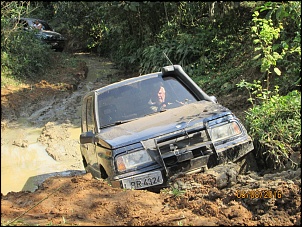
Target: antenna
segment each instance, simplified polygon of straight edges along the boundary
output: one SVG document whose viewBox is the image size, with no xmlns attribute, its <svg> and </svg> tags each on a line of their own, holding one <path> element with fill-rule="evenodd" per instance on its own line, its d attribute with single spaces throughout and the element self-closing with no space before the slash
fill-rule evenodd
<svg viewBox="0 0 302 227">
<path fill-rule="evenodd" d="M 172 66 L 173 64 L 164 51 L 163 53 L 166 58 L 170 63 Z"/>
</svg>

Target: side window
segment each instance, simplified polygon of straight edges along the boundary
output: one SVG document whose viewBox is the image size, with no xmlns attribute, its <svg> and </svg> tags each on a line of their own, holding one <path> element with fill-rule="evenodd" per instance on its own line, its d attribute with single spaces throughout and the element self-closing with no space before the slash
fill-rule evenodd
<svg viewBox="0 0 302 227">
<path fill-rule="evenodd" d="M 82 130 L 83 132 L 92 131 L 94 132 L 94 121 L 93 104 L 93 100 L 91 95 L 90 97 L 86 98 L 83 103 L 82 110 Z"/>
</svg>

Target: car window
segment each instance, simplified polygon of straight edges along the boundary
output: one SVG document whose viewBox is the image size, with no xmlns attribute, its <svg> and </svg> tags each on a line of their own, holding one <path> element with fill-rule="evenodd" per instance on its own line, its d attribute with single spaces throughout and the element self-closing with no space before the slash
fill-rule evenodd
<svg viewBox="0 0 302 227">
<path fill-rule="evenodd" d="M 21 19 L 14 22 L 20 25 L 19 26 L 23 27 L 25 29 L 33 28 L 34 26 L 34 20 L 29 20 Z M 45 30 L 53 31 L 52 27 L 45 21 L 43 21 L 39 20 L 39 21 L 42 25 L 42 29 Z"/>
<path fill-rule="evenodd" d="M 166 87 L 166 92 L 168 96 L 168 98 L 167 96 L 168 101 L 173 97 L 172 101 L 176 100 L 180 102 L 192 101 L 196 101 L 195 97 L 177 80 L 175 78 L 167 77 L 169 78 L 165 78 L 164 83 L 163 82 L 165 89 Z"/>
<path fill-rule="evenodd" d="M 52 29 L 49 24 L 43 21 L 40 21 L 41 25 L 42 23 L 42 28 L 43 30 L 47 30 L 52 31 Z"/>
<path fill-rule="evenodd" d="M 152 100 L 156 100 L 159 86 L 160 84 L 164 86 L 166 90 L 166 102 L 170 104 L 166 108 L 170 109 L 178 107 L 188 102 L 193 102 L 198 101 L 179 81 L 172 77 L 161 78 L 160 76 L 155 78 L 151 78 L 139 81 L 119 87 L 115 88 L 99 94 L 97 98 L 100 127 L 105 127 L 112 124 L 119 124 L 133 119 L 142 117 L 149 114 L 153 114 L 155 112 L 152 108 Z"/>
</svg>

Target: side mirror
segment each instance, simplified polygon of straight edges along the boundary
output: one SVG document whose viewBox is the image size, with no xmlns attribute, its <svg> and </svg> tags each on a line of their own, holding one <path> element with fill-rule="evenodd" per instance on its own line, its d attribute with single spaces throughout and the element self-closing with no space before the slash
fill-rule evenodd
<svg viewBox="0 0 302 227">
<path fill-rule="evenodd" d="M 209 96 L 212 102 L 213 101 L 215 103 L 217 103 L 218 102 L 216 97 L 214 96 Z"/>
<path fill-rule="evenodd" d="M 93 143 L 97 142 L 97 138 L 96 138 L 94 133 L 91 131 L 87 131 L 89 132 L 85 132 L 80 135 L 80 143 L 83 144 L 89 143 Z"/>
</svg>

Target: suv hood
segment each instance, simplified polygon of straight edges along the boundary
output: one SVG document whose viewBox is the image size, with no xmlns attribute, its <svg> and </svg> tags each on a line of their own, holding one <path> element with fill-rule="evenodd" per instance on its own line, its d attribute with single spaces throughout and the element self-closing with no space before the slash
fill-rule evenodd
<svg viewBox="0 0 302 227">
<path fill-rule="evenodd" d="M 232 113 L 227 109 L 219 104 L 207 101 L 199 101 L 199 102 L 188 104 L 174 109 L 170 109 L 165 111 L 134 120 L 130 122 L 102 129 L 102 134 L 95 135 L 98 139 L 102 140 L 114 149 L 135 143 L 169 133 L 182 130 L 197 123 L 200 128 L 200 122 L 204 122 L 224 116 Z"/>
</svg>

